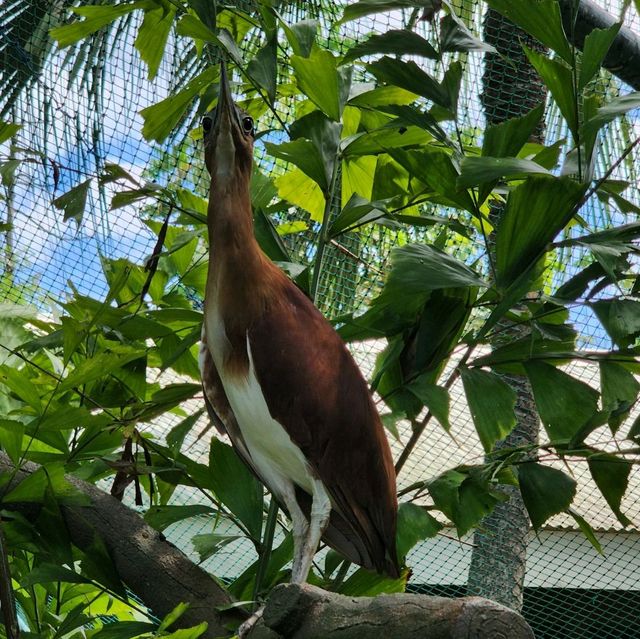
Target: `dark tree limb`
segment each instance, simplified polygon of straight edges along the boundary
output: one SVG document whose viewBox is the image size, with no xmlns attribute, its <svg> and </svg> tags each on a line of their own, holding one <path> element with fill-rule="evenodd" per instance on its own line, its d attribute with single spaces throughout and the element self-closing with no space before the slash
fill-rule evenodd
<svg viewBox="0 0 640 639">
<path fill-rule="evenodd" d="M 374 637 L 387 637 L 395 639 L 533 639 L 534 635 L 526 621 L 517 613 L 496 603 L 476 597 L 454 599 L 412 594 L 395 594 L 366 598 L 349 597 L 327 592 L 316 587 L 287 584 L 277 586 L 270 595 L 263 616 L 265 627 L 259 626 L 249 635 L 249 639 L 271 639 L 275 637 L 290 639 L 370 639 Z"/>
<path fill-rule="evenodd" d="M 104 541 L 113 559 L 118 574 L 129 589 L 136 594 L 157 617 L 164 617 L 180 602 L 190 603 L 190 607 L 175 624 L 180 627 L 190 627 L 206 621 L 208 625 L 207 637 L 217 637 L 229 634 L 223 625 L 230 621 L 229 617 L 222 618 L 215 608 L 232 603 L 228 593 L 206 572 L 197 566 L 158 532 L 146 524 L 139 514 L 121 503 L 115 498 L 91 484 L 67 475 L 68 482 L 91 499 L 88 506 L 63 506 L 62 511 L 72 543 L 82 550 L 89 548 L 96 534 Z M 31 520 L 38 516 L 38 505 L 10 503 L 2 507 L 18 510 Z M 13 486 L 18 484 L 38 469 L 37 464 L 27 463 L 15 475 Z M 0 475 L 12 474 L 15 468 L 8 457 L 0 451 Z"/>
<path fill-rule="evenodd" d="M 613 74 L 636 90 L 640 90 L 640 37 L 627 27 L 623 26 L 614 41 L 602 65 Z M 581 0 L 578 5 L 575 28 L 571 25 L 572 8 L 576 0 L 560 0 L 560 5 L 565 32 L 574 45 L 582 49 L 585 38 L 594 28 L 604 29 L 616 23 L 617 19 L 591 0 Z"/>
<path fill-rule="evenodd" d="M 533 633 L 520 615 L 502 606 L 478 597 L 455 599 L 406 594 L 383 595 L 371 598 L 348 597 L 324 591 L 316 587 L 287 584 L 276 587 L 268 599 L 262 623 L 250 635 L 251 639 L 368 639 L 378 632 L 397 639 L 533 639 Z M 158 616 L 163 617 L 181 601 L 191 606 L 175 624 L 180 627 L 189 627 L 205 621 L 209 624 L 205 637 L 229 636 L 225 626 L 232 619 L 217 612 L 216 607 L 232 603 L 228 593 L 208 574 L 193 563 L 159 533 L 147 525 L 139 514 L 91 484 L 67 475 L 68 481 L 78 490 L 90 498 L 87 506 L 61 506 L 72 542 L 81 549 L 88 549 L 96 534 L 102 538 L 111 554 L 117 571 L 124 583 Z M 39 514 L 39 505 L 12 503 L 2 505 L 20 512 L 33 521 Z M 36 464 L 28 463 L 17 472 L 9 488 L 16 486 L 39 468 Z M 0 475 L 14 474 L 14 466 L 6 455 L 0 451 Z"/>
</svg>

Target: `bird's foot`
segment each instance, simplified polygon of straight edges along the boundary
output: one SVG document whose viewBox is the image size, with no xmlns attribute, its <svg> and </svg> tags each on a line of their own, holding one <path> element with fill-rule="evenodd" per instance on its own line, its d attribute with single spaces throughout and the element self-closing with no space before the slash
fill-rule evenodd
<svg viewBox="0 0 640 639">
<path fill-rule="evenodd" d="M 259 608 L 246 620 L 242 623 L 238 629 L 237 633 L 238 639 L 246 639 L 251 631 L 262 617 L 264 612 L 264 605 Z"/>
</svg>

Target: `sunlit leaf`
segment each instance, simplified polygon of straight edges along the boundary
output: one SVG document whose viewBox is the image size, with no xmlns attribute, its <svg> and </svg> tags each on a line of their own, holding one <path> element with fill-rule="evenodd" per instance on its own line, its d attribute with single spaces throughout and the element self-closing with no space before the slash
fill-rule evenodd
<svg viewBox="0 0 640 639">
<path fill-rule="evenodd" d="M 351 67 L 337 69 L 337 60 L 331 52 L 319 48 L 312 51 L 308 57 L 295 55 L 291 57 L 290 62 L 293 68 L 296 81 L 301 91 L 322 111 L 334 121 L 339 121 L 345 104 L 348 98 L 351 81 Z"/>
<path fill-rule="evenodd" d="M 4 143 L 16 134 L 18 130 L 22 129 L 22 125 L 3 121 L 0 121 L 0 144 Z"/>
<path fill-rule="evenodd" d="M 308 19 L 300 21 L 292 25 L 287 24 L 286 20 L 281 19 L 283 28 L 288 41 L 292 48 L 295 55 L 307 57 L 311 54 L 312 48 L 315 42 L 316 34 L 319 26 L 317 21 Z"/>
</svg>

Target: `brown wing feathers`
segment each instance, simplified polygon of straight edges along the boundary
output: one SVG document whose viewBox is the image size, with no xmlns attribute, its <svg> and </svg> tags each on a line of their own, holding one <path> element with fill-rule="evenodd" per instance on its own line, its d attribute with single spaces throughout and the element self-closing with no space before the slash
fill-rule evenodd
<svg viewBox="0 0 640 639">
<path fill-rule="evenodd" d="M 358 563 L 397 576 L 399 572 L 395 544 L 395 475 L 391 456 L 383 429 L 364 378 L 338 335 L 307 298 L 287 280 L 281 295 L 250 327 L 249 336 L 256 373 L 272 417 L 284 426 L 292 439 L 300 448 L 329 493 L 338 512 L 332 512 L 329 529 L 325 535 L 326 541 Z M 354 557 L 353 549 L 357 549 L 358 557 Z"/>
</svg>

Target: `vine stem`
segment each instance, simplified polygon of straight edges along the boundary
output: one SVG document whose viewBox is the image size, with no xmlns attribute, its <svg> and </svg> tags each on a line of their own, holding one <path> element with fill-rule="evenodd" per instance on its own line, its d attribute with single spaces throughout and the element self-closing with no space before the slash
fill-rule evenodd
<svg viewBox="0 0 640 639">
<path fill-rule="evenodd" d="M 403 450 L 395 466 L 396 475 L 399 475 L 400 472 L 428 424 L 433 416 L 432 412 L 428 411 L 424 417 L 414 429 L 409 440 Z M 445 383 L 444 388 L 448 390 L 458 378 L 460 375 L 460 370 L 467 362 L 475 349 L 477 344 L 475 343 L 469 346 L 458 364 Z"/>
<path fill-rule="evenodd" d="M 264 538 L 256 573 L 253 592 L 253 599 L 257 605 L 259 595 L 266 573 L 269 562 L 272 552 L 275 530 L 277 522 L 277 517 L 279 508 L 275 499 L 272 494 L 265 526 Z"/>
<path fill-rule="evenodd" d="M 335 158 L 331 179 L 328 190 L 325 194 L 325 205 L 323 213 L 323 219 L 318 241 L 316 256 L 315 256 L 313 273 L 310 288 L 310 297 L 317 306 L 319 282 L 322 269 L 322 265 L 325 249 L 330 240 L 328 234 L 334 195 L 337 179 L 338 169 L 340 162 L 340 157 L 338 154 Z"/>
</svg>

